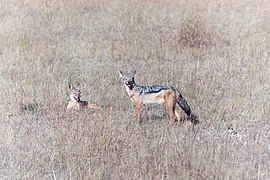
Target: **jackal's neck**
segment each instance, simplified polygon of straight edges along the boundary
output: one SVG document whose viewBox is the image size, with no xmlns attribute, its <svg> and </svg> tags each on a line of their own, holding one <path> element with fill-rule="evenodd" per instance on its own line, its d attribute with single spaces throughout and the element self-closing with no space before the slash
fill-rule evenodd
<svg viewBox="0 0 270 180">
<path fill-rule="evenodd" d="M 75 103 L 79 103 L 81 101 L 80 98 L 81 97 L 76 98 L 72 97 L 70 97 L 70 101 Z"/>
</svg>

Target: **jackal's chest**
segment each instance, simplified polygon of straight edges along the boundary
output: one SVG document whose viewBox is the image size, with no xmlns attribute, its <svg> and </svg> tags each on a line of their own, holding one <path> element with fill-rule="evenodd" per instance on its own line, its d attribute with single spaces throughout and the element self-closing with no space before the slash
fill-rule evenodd
<svg viewBox="0 0 270 180">
<path fill-rule="evenodd" d="M 80 109 L 80 104 L 78 102 L 70 101 L 69 100 L 67 107 L 67 109 L 73 109 L 71 108 L 76 109 Z"/>
<path fill-rule="evenodd" d="M 127 93 L 128 93 L 129 96 L 132 101 L 136 100 L 135 99 L 134 96 L 135 98 L 135 93 L 132 89 L 131 91 L 127 85 L 124 85 Z"/>
</svg>

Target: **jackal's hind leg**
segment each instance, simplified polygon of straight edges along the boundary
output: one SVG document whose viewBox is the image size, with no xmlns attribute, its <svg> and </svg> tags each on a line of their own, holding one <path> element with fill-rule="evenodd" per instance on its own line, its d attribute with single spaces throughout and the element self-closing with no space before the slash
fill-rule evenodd
<svg viewBox="0 0 270 180">
<path fill-rule="evenodd" d="M 176 96 L 175 91 L 173 91 L 169 92 L 169 93 L 165 95 L 165 106 L 168 113 L 169 114 L 170 122 L 172 125 L 175 121 L 175 114 L 176 116 L 175 112 L 176 98 Z"/>
<path fill-rule="evenodd" d="M 167 104 L 166 107 L 166 109 L 169 115 L 171 125 L 172 124 L 174 124 L 175 120 L 174 109 L 173 111 L 174 107 L 170 104 Z"/>
<path fill-rule="evenodd" d="M 168 98 L 167 100 L 166 98 L 165 105 L 166 109 L 169 115 L 170 121 L 170 122 L 172 125 L 175 121 L 175 104 L 172 98 Z"/>
<path fill-rule="evenodd" d="M 177 122 L 180 122 L 181 120 L 180 114 L 179 113 L 176 109 L 175 107 L 174 109 L 174 113 L 176 117 Z"/>
</svg>

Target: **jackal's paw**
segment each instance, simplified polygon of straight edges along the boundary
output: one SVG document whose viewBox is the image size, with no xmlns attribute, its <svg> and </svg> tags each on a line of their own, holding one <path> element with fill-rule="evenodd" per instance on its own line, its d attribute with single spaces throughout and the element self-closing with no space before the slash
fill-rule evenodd
<svg viewBox="0 0 270 180">
<path fill-rule="evenodd" d="M 100 106 L 96 105 L 98 104 L 92 103 L 90 104 L 88 104 L 88 108 L 93 109 L 98 109 L 96 110 L 100 109 Z"/>
</svg>

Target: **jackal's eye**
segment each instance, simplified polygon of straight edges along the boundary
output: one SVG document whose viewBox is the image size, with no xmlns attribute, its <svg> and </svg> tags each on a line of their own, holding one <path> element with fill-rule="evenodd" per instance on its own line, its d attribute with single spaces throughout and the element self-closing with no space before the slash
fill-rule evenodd
<svg viewBox="0 0 270 180">
<path fill-rule="evenodd" d="M 73 92 L 73 95 L 76 96 L 80 96 L 81 93 L 80 90 L 75 90 L 77 91 Z"/>
<path fill-rule="evenodd" d="M 129 79 L 125 79 L 124 81 L 125 83 L 129 83 L 131 81 Z"/>
</svg>

